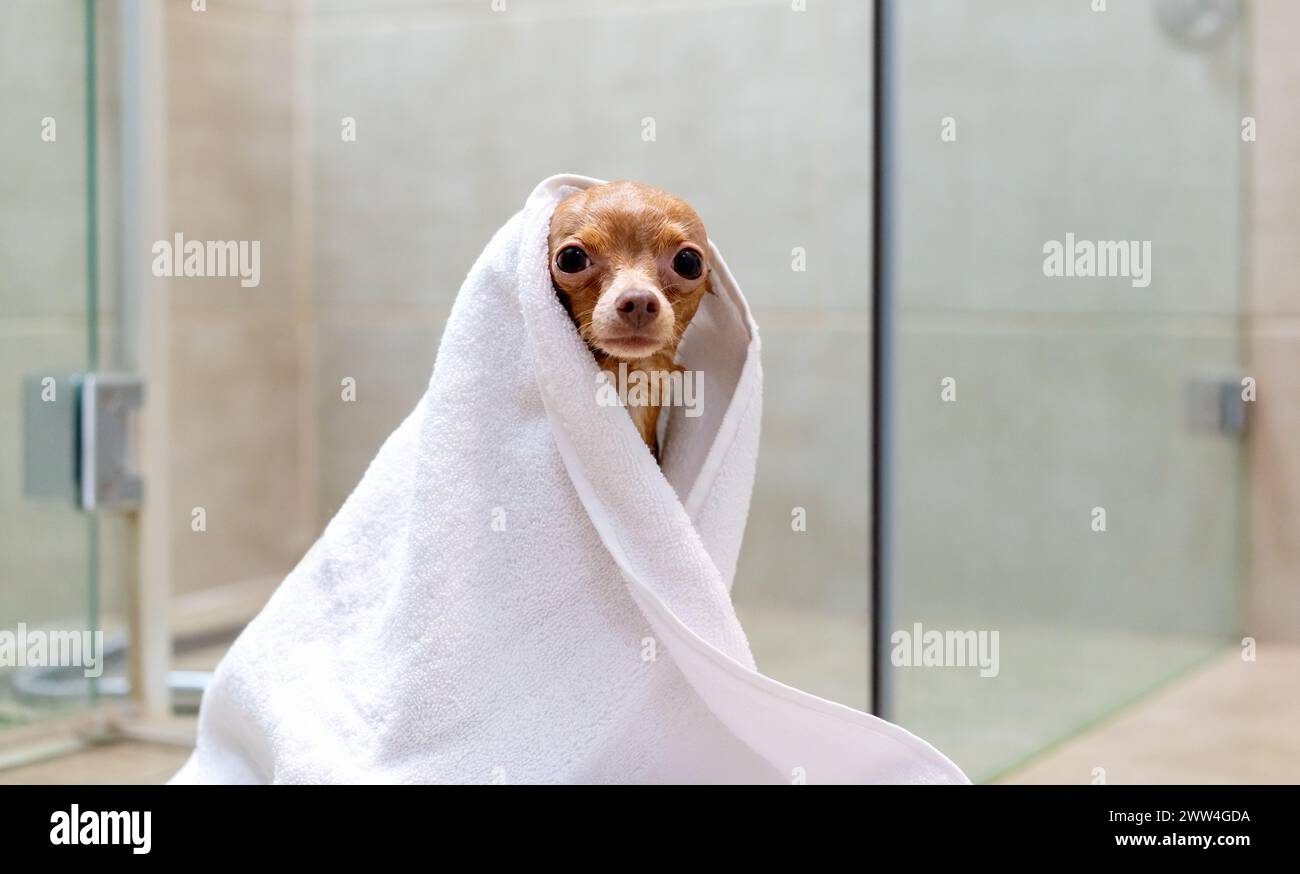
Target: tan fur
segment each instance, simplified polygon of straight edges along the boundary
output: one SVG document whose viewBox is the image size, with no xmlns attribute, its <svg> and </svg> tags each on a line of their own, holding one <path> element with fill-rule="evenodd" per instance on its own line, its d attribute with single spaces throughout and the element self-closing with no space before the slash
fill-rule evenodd
<svg viewBox="0 0 1300 874">
<path fill-rule="evenodd" d="M 678 344 L 709 287 L 708 239 L 702 222 L 691 207 L 671 194 L 638 182 L 620 181 L 596 186 L 566 198 L 557 207 L 551 220 L 549 238 L 550 266 L 554 287 L 600 367 L 617 379 L 620 362 L 626 363 L 629 373 L 638 369 L 647 373 L 681 371 L 675 360 Z M 652 321 L 633 330 L 613 305 L 625 293 L 653 294 L 660 307 Z M 658 458 L 656 435 L 659 406 L 627 406 L 642 439 Z M 704 270 L 695 280 L 687 280 L 673 270 L 672 259 L 683 247 L 695 249 L 702 258 Z M 590 266 L 581 273 L 566 273 L 558 269 L 555 257 L 568 246 L 578 246 L 588 255 Z"/>
</svg>

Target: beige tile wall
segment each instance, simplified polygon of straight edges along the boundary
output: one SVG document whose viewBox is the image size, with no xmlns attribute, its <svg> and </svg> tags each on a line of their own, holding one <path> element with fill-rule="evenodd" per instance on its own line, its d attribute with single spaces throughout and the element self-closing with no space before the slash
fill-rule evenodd
<svg viewBox="0 0 1300 874">
<path fill-rule="evenodd" d="M 293 91 L 295 60 L 292 3 L 209 3 L 206 12 L 194 11 L 187 0 L 168 0 L 165 18 L 168 210 L 172 229 L 189 239 L 261 241 L 261 283 L 245 289 L 237 278 L 179 278 L 170 280 L 173 486 L 175 592 L 182 593 L 287 571 L 310 542 L 316 522 L 303 497 L 313 488 L 314 472 L 305 476 L 300 462 L 315 428 L 302 409 L 304 324 L 309 315 L 303 305 L 295 259 Z M 198 506 L 206 511 L 206 531 L 192 531 L 192 512 Z"/>
<path fill-rule="evenodd" d="M 1251 49 L 1249 111 L 1257 120 L 1259 139 L 1248 147 L 1250 203 L 1250 287 L 1246 325 L 1250 373 L 1258 380 L 1259 394 L 1252 413 L 1249 464 L 1249 571 L 1245 632 L 1266 639 L 1300 640 L 1300 244 L 1300 102 L 1300 54 L 1295 47 L 1300 28 L 1300 4 L 1278 0 L 1254 0 L 1250 7 Z"/>
</svg>

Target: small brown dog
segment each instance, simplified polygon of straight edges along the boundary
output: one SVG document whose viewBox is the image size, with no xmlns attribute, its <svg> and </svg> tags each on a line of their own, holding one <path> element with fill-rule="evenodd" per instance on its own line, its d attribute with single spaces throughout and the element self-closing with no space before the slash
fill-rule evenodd
<svg viewBox="0 0 1300 874">
<path fill-rule="evenodd" d="M 678 345 L 709 286 L 708 238 L 701 220 L 691 207 L 671 194 L 638 182 L 618 181 L 597 185 L 567 197 L 554 209 L 549 232 L 550 271 L 558 295 L 601 368 L 617 382 L 622 375 L 660 380 L 682 370 L 674 361 Z M 660 403 L 654 402 L 627 406 L 642 439 L 658 459 L 656 432 Z"/>
</svg>

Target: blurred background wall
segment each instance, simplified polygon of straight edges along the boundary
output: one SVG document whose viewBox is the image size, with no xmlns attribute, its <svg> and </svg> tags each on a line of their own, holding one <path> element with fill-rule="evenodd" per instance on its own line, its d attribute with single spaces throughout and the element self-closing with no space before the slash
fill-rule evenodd
<svg viewBox="0 0 1300 874">
<path fill-rule="evenodd" d="M 261 240 L 261 285 L 244 289 L 238 277 L 171 280 L 170 411 L 174 473 L 172 482 L 174 589 L 181 596 L 232 583 L 251 587 L 250 599 L 272 587 L 312 541 L 316 524 L 315 414 L 306 402 L 312 320 L 311 293 L 300 255 L 305 222 L 295 168 L 311 158 L 296 130 L 295 98 L 300 97 L 294 3 L 212 3 L 201 13 L 184 0 L 164 4 L 166 147 L 166 178 L 168 225 L 192 240 Z M 194 508 L 206 513 L 206 531 L 193 531 Z"/>
<path fill-rule="evenodd" d="M 1249 86 L 1250 110 L 1267 135 L 1261 135 L 1250 151 L 1248 185 L 1249 207 L 1247 309 L 1243 323 L 1249 371 L 1270 388 L 1270 403 L 1255 407 L 1249 442 L 1247 533 L 1249 565 L 1245 614 L 1249 625 L 1262 639 L 1300 642 L 1300 322 L 1300 144 L 1300 52 L 1295 44 L 1300 35 L 1300 5 L 1279 0 L 1254 0 L 1249 9 L 1250 43 Z"/>
</svg>

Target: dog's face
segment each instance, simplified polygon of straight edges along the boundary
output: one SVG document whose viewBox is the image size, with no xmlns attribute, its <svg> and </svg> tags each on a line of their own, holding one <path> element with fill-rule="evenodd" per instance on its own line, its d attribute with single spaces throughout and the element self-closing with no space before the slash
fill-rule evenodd
<svg viewBox="0 0 1300 874">
<path fill-rule="evenodd" d="M 551 219 L 549 237 L 550 270 L 555 287 L 588 346 L 615 358 L 633 362 L 662 352 L 673 353 L 709 285 L 708 239 L 700 219 L 687 203 L 661 190 L 636 182 L 620 181 L 595 186 L 566 198 L 557 207 Z"/>
</svg>

